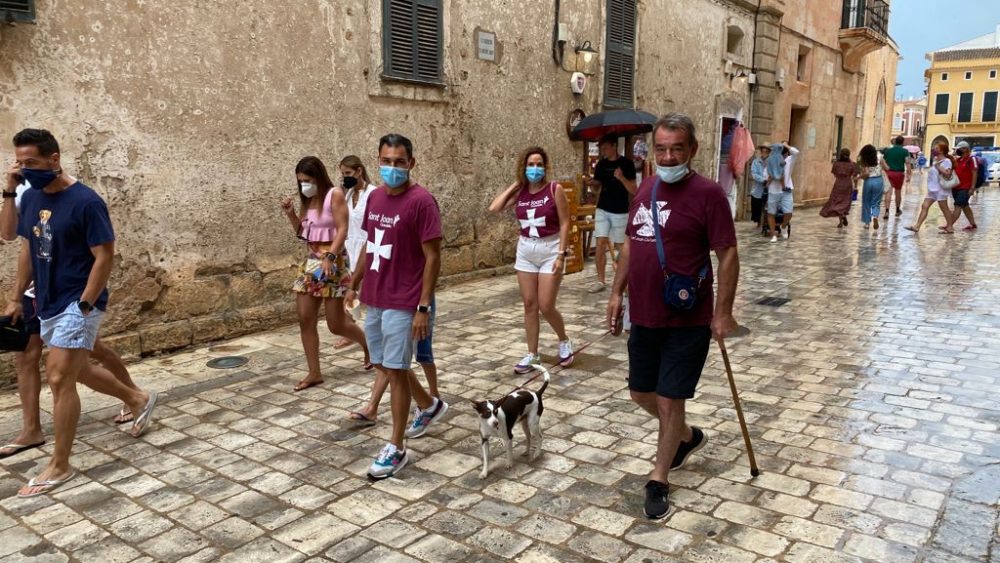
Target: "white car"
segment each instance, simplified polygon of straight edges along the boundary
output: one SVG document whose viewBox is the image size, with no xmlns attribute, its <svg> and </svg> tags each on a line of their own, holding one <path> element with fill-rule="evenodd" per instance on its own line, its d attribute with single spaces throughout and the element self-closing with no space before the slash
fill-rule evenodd
<svg viewBox="0 0 1000 563">
<path fill-rule="evenodd" d="M 989 165 L 987 180 L 987 184 L 994 182 L 1000 183 L 1000 161 L 993 163 Z"/>
</svg>

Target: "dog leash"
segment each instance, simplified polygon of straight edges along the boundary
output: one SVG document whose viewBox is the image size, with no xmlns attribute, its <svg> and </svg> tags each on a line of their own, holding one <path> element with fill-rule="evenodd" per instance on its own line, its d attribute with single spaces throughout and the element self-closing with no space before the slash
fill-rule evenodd
<svg viewBox="0 0 1000 563">
<path fill-rule="evenodd" d="M 599 341 L 611 333 L 610 328 L 594 340 L 589 342 L 585 342 L 578 350 L 574 351 L 574 356 L 579 353 L 580 353 L 594 343 Z M 519 386 L 515 387 L 512 391 L 516 391 L 523 388 L 540 377 L 546 372 L 541 371 L 532 377 Z M 559 365 L 558 361 L 549 366 L 553 371 L 549 371 L 550 375 L 553 373 L 558 373 L 566 369 L 565 367 Z M 556 367 L 561 368 L 556 371 Z"/>
</svg>

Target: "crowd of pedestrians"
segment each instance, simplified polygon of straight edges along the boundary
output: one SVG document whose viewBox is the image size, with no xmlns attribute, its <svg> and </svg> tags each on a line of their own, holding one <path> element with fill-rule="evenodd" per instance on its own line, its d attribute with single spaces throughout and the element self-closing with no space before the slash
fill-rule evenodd
<svg viewBox="0 0 1000 563">
<path fill-rule="evenodd" d="M 361 369 L 374 373 L 369 401 L 347 415 L 355 424 L 376 425 L 383 395 L 390 390 L 391 432 L 366 472 L 373 481 L 394 476 L 411 461 L 406 441 L 419 438 L 450 409 L 438 389 L 433 339 L 437 305 L 435 295 L 441 263 L 442 217 L 434 192 L 414 178 L 415 148 L 409 138 L 393 133 L 379 138 L 376 155 L 381 184 L 374 184 L 361 157 L 342 157 L 332 177 L 322 159 L 307 155 L 293 167 L 297 196 L 280 199 L 280 211 L 303 246 L 301 263 L 289 287 L 295 298 L 307 374 L 292 387 L 295 393 L 325 383 L 317 325 L 321 311 L 337 347 L 357 345 L 365 352 Z M 590 292 L 609 291 L 605 320 L 610 333 L 619 334 L 628 308 L 629 388 L 632 400 L 659 423 L 654 467 L 645 486 L 644 513 L 656 519 L 668 514 L 669 475 L 709 441 L 708 433 L 685 422 L 685 403 L 693 397 L 713 339 L 722 341 L 735 326 L 732 310 L 739 273 L 736 232 L 728 198 L 720 185 L 690 168 L 699 148 L 694 123 L 684 114 L 671 113 L 658 120 L 652 132 L 653 166 L 639 183 L 634 163 L 620 154 L 616 137 L 603 137 L 592 186 L 600 188 L 595 220 L 597 278 Z M 122 361 L 97 335 L 109 301 L 107 285 L 112 270 L 115 236 L 107 206 L 97 193 L 62 170 L 59 144 L 49 131 L 26 128 L 13 138 L 16 162 L 7 169 L 0 219 L 0 237 L 22 240 L 7 316 L 29 336 L 15 358 L 23 421 L 21 432 L 0 450 L 0 459 L 46 444 L 39 416 L 40 361 L 43 345 L 49 349 L 44 373 L 53 392 L 55 449 L 47 465 L 17 493 L 23 498 L 48 493 L 77 476 L 69 459 L 81 408 L 76 382 L 117 398 L 122 405 L 114 419 L 139 439 L 152 425 L 158 394 L 135 385 Z M 552 179 L 552 163 L 543 147 L 527 147 L 515 163 L 514 179 L 487 206 L 492 214 L 512 213 L 519 229 L 515 267 L 524 310 L 525 356 L 512 367 L 514 374 L 530 373 L 541 366 L 540 321 L 544 318 L 558 339 L 557 364 L 568 368 L 576 358 L 573 343 L 558 307 L 558 295 L 570 247 L 570 205 L 565 188 Z M 873 144 L 862 147 L 855 162 L 844 148 L 832 164 L 833 189 L 820 215 L 838 219 L 838 229 L 847 227 L 860 180 L 861 224 L 877 231 L 882 208 L 888 221 L 893 200 L 897 218 L 903 214 L 901 191 L 915 160 L 898 139 L 880 154 Z M 795 187 L 791 177 L 801 151 L 785 142 L 760 146 L 750 166 L 751 221 L 772 242 L 790 239 Z M 985 172 L 967 144 L 960 143 L 953 157 L 946 142 L 935 145 L 927 173 L 927 193 L 911 231 L 919 232 L 935 202 L 945 218 L 941 233 L 954 233 L 954 226 L 964 215 L 968 230 L 978 229 L 968 200 Z M 613 272 L 613 283 L 607 284 L 608 254 Z M 412 368 L 421 366 L 423 382 Z"/>
</svg>

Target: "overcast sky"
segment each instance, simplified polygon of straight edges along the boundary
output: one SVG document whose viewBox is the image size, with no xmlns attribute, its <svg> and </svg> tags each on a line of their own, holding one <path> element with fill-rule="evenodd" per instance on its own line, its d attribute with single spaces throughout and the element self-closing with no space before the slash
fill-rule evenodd
<svg viewBox="0 0 1000 563">
<path fill-rule="evenodd" d="M 962 42 L 994 31 L 1000 22 L 1000 0 L 964 0 L 954 3 L 937 0 L 892 0 L 891 5 L 890 34 L 899 46 L 902 59 L 899 63 L 896 94 L 896 98 L 918 97 L 923 95 L 924 89 L 923 72 L 930 64 L 924 57 L 926 53 Z M 958 4 L 962 8 L 952 8 Z"/>
</svg>

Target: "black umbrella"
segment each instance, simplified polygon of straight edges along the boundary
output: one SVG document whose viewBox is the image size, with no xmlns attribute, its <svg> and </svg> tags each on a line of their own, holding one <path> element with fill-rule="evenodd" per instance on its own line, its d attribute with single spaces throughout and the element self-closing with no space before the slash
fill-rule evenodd
<svg viewBox="0 0 1000 563">
<path fill-rule="evenodd" d="M 631 109 L 622 109 L 602 112 L 590 115 L 581 120 L 572 130 L 570 136 L 572 140 L 595 141 L 608 134 L 613 134 L 619 137 L 650 132 L 653 128 L 658 118 L 654 115 L 646 111 Z"/>
</svg>

